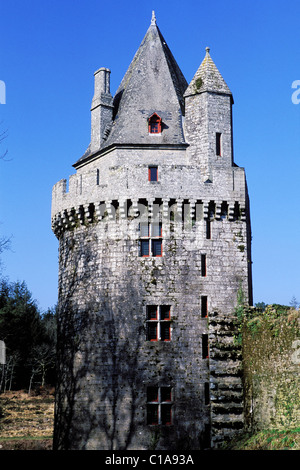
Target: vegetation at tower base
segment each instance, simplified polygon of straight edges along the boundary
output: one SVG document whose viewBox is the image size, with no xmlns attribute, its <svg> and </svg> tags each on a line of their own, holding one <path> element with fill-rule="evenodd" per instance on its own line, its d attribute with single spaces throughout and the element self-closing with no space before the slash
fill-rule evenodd
<svg viewBox="0 0 300 470">
<path fill-rule="evenodd" d="M 300 423 L 300 385 L 299 380 L 300 354 L 300 310 L 285 306 L 273 304 L 267 306 L 263 309 L 238 305 L 239 323 L 239 331 L 238 342 L 241 338 L 243 358 L 244 402 L 245 424 L 245 431 L 254 432 L 269 429 L 287 430 L 292 429 L 299 429 Z"/>
<path fill-rule="evenodd" d="M 5 342 L 6 350 L 6 364 L 1 368 L 0 375 L 0 391 L 24 389 L 31 391 L 32 387 L 37 385 L 54 384 L 55 380 L 55 358 L 56 336 L 56 322 L 55 309 L 49 309 L 46 313 L 42 314 L 27 287 L 25 282 L 21 282 L 10 283 L 3 278 L 0 282 L 0 339 Z"/>
</svg>

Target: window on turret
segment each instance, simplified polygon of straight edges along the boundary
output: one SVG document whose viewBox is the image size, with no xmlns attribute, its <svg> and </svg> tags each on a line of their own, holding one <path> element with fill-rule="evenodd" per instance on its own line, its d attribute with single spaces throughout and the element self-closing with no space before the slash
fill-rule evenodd
<svg viewBox="0 0 300 470">
<path fill-rule="evenodd" d="M 168 305 L 160 305 L 162 306 L 154 305 L 148 305 L 146 308 L 146 313 L 147 317 L 146 321 L 147 327 L 147 341 L 171 341 L 171 307 Z"/>
<path fill-rule="evenodd" d="M 155 223 L 145 222 L 140 224 L 140 256 L 145 257 L 150 257 L 148 256 L 157 257 L 162 257 L 162 224 L 159 222 Z"/>
<path fill-rule="evenodd" d="M 159 387 L 155 386 L 150 386 L 152 387 L 147 387 L 147 425 L 172 425 L 172 411 L 173 397 L 172 388 L 168 386 Z"/>
<path fill-rule="evenodd" d="M 221 138 L 222 134 L 220 133 L 216 133 L 216 154 L 217 156 L 221 156 L 222 152 L 221 145 Z"/>
<path fill-rule="evenodd" d="M 160 134 L 162 126 L 161 125 L 161 118 L 155 113 L 149 118 L 148 125 L 148 129 L 150 134 Z"/>
</svg>

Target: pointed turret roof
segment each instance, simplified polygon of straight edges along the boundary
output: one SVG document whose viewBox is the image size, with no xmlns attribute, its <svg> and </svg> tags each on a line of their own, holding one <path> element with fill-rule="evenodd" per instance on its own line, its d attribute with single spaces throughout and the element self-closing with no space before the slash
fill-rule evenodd
<svg viewBox="0 0 300 470">
<path fill-rule="evenodd" d="M 232 97 L 232 94 L 221 74 L 217 68 L 210 55 L 210 51 L 209 47 L 206 47 L 206 53 L 205 57 L 184 94 L 185 97 L 192 95 L 199 94 L 205 92 L 212 92 L 231 95 Z"/>
<path fill-rule="evenodd" d="M 114 97 L 114 118 L 110 133 L 103 147 L 118 144 L 180 144 L 185 142 L 182 128 L 182 116 L 184 112 L 184 100 L 183 95 L 188 85 L 156 23 L 155 13 L 153 12 L 150 26 L 125 75 Z M 148 120 L 155 112 L 162 120 L 162 134 L 154 136 L 148 134 Z"/>
</svg>

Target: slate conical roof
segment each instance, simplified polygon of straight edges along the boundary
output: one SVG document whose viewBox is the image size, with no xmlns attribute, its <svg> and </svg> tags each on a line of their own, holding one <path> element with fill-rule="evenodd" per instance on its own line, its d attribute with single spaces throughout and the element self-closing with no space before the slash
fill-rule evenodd
<svg viewBox="0 0 300 470">
<path fill-rule="evenodd" d="M 182 116 L 184 112 L 184 100 L 183 95 L 188 85 L 157 25 L 155 16 L 153 12 L 150 26 L 125 75 L 114 97 L 114 115 L 113 124 L 109 136 L 102 147 L 106 147 L 117 144 L 129 145 L 134 144 L 159 144 L 176 145 L 184 143 L 184 137 L 182 127 Z M 148 135 L 148 120 L 154 113 L 158 114 L 162 121 L 162 130 L 161 135 Z"/>
<path fill-rule="evenodd" d="M 192 95 L 199 94 L 205 92 L 212 92 L 230 95 L 232 96 L 232 94 L 221 74 L 217 68 L 211 57 L 209 52 L 210 50 L 207 46 L 205 57 L 193 78 L 189 85 L 184 94 L 185 97 Z"/>
</svg>

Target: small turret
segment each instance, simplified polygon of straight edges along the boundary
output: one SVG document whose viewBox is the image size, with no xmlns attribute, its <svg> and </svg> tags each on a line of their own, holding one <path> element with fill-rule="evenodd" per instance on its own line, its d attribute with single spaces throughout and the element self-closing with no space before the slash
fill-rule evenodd
<svg viewBox="0 0 300 470">
<path fill-rule="evenodd" d="M 232 109 L 233 99 L 232 94 L 221 74 L 214 63 L 210 55 L 210 50 L 207 46 L 205 56 L 201 64 L 184 94 L 186 114 L 185 119 L 185 136 L 187 141 L 190 145 L 190 153 L 192 161 L 200 165 L 202 172 L 203 183 L 207 180 L 213 181 L 214 168 L 227 168 L 233 166 L 232 123 Z"/>
</svg>

